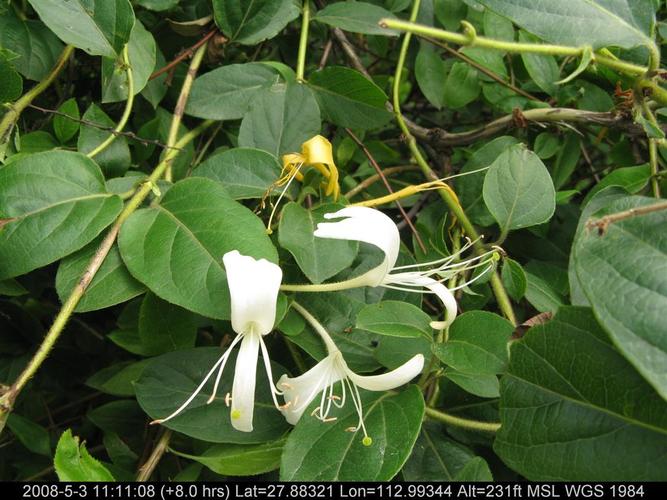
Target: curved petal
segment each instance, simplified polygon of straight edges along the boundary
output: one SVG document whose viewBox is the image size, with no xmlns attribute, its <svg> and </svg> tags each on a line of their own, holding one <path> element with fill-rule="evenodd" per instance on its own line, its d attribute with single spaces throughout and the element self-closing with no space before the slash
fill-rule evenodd
<svg viewBox="0 0 667 500">
<path fill-rule="evenodd" d="M 380 265 L 365 274 L 368 286 L 378 286 L 394 266 L 398 257 L 400 245 L 400 236 L 397 226 L 390 218 L 380 211 L 367 207 L 347 207 L 334 213 L 325 214 L 325 219 L 332 219 L 345 218 L 342 220 L 331 223 L 319 223 L 314 233 L 316 237 L 346 240 L 355 240 L 371 244 L 381 249 L 385 254 L 385 259 Z"/>
<path fill-rule="evenodd" d="M 258 333 L 252 332 L 243 337 L 236 361 L 235 372 L 232 389 L 231 416 L 231 422 L 233 427 L 239 431 L 250 432 L 254 429 L 252 424 L 253 418 L 256 380 L 256 368 L 261 337 Z"/>
<path fill-rule="evenodd" d="M 248 256 L 241 255 L 238 251 L 234 250 L 225 254 L 223 257 L 231 299 L 231 320 L 234 331 L 240 334 L 246 334 L 252 331 L 266 336 L 272 329 L 275 321 L 277 296 L 282 278 L 282 271 L 279 266 L 264 259 L 257 260 Z"/>
<path fill-rule="evenodd" d="M 403 273 L 397 273 L 388 275 L 383 284 L 395 284 L 401 286 L 419 286 L 426 287 L 438 297 L 444 305 L 446 313 L 445 317 L 445 321 L 434 321 L 430 323 L 431 327 L 435 329 L 445 329 L 453 322 L 457 315 L 458 309 L 455 297 L 451 291 L 444 285 L 431 277 L 419 275 L 419 273 L 413 272 L 407 272 Z"/>
<path fill-rule="evenodd" d="M 362 388 L 373 391 L 386 391 L 400 386 L 408 382 L 421 373 L 424 365 L 424 356 L 421 354 L 417 354 L 401 366 L 385 374 L 369 376 L 362 376 L 355 373 L 348 369 L 347 376 L 353 383 Z"/>
<path fill-rule="evenodd" d="M 328 356 L 300 376 L 292 378 L 283 375 L 279 380 L 277 384 L 278 389 L 282 391 L 286 405 L 280 410 L 290 424 L 295 425 L 298 421 L 305 410 L 315 398 L 319 394 L 331 384 L 338 382 L 345 375 L 337 369 L 332 355 Z"/>
</svg>

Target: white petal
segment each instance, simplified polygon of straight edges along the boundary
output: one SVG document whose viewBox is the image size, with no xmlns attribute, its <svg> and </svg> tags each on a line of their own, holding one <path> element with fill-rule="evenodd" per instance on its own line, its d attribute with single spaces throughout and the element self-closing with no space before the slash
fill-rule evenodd
<svg viewBox="0 0 667 500">
<path fill-rule="evenodd" d="M 426 276 L 421 276 L 414 272 L 412 273 L 401 273 L 389 275 L 385 280 L 385 284 L 397 283 L 403 285 L 414 285 L 426 287 L 438 297 L 444 305 L 446 313 L 445 321 L 437 321 L 431 322 L 431 326 L 435 329 L 445 329 L 453 322 L 457 315 L 458 309 L 455 297 L 451 291 L 446 286 L 434 279 Z"/>
<path fill-rule="evenodd" d="M 253 418 L 256 378 L 256 370 L 260 341 L 260 334 L 252 332 L 245 335 L 241 343 L 236 362 L 234 379 L 232 388 L 231 419 L 232 426 L 239 431 L 250 432 L 254 429 L 252 424 Z"/>
<path fill-rule="evenodd" d="M 331 223 L 319 223 L 314 233 L 316 237 L 346 240 L 354 240 L 369 243 L 381 249 L 385 254 L 385 258 L 382 264 L 365 274 L 368 279 L 368 286 L 378 286 L 395 264 L 398 257 L 400 245 L 400 237 L 398 229 L 395 223 L 381 211 L 367 207 L 347 207 L 334 213 L 325 214 L 325 219 L 334 219 L 346 217 L 345 219 Z"/>
<path fill-rule="evenodd" d="M 251 257 L 242 255 L 235 250 L 225 254 L 223 257 L 231 299 L 231 320 L 234 331 L 240 334 L 245 334 L 251 331 L 264 335 L 272 331 L 275 320 L 277 297 L 282 276 L 280 267 L 264 259 L 256 260 Z"/>
<path fill-rule="evenodd" d="M 333 356 L 328 356 L 303 374 L 297 377 L 291 378 L 284 375 L 280 378 L 277 384 L 277 388 L 282 391 L 286 404 L 281 411 L 289 423 L 293 425 L 296 424 L 305 410 L 318 395 L 331 384 L 338 382 L 344 375 L 343 371 L 336 370 L 335 361 Z"/>
<path fill-rule="evenodd" d="M 352 382 L 358 386 L 371 391 L 386 391 L 400 386 L 410 381 L 422 372 L 424 364 L 424 358 L 422 354 L 417 354 L 408 361 L 399 367 L 385 374 L 370 376 L 362 376 L 355 373 L 348 369 L 347 375 Z"/>
</svg>

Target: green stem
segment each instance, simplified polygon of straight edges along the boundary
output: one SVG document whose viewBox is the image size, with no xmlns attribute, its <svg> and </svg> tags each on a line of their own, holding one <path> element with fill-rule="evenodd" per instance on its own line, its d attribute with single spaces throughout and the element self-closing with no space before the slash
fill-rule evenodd
<svg viewBox="0 0 667 500">
<path fill-rule="evenodd" d="M 662 105 L 667 105 L 667 90 L 660 86 L 659 84 L 652 80 L 645 79 L 639 81 L 637 85 L 638 85 L 639 89 L 645 93 L 645 98 L 647 93 L 650 97 Z"/>
<path fill-rule="evenodd" d="M 175 143 L 178 136 L 179 129 L 195 76 L 206 52 L 209 43 L 204 43 L 195 52 L 192 59 L 185 78 L 174 110 L 167 141 L 167 146 L 172 147 Z M 165 179 L 171 182 L 173 178 L 171 163 L 167 167 L 165 174 Z"/>
<path fill-rule="evenodd" d="M 297 81 L 302 82 L 304 81 L 305 68 L 305 64 L 307 48 L 310 14 L 309 0 L 304 0 L 302 11 L 302 23 L 299 43 L 297 60 L 296 77 Z"/>
<path fill-rule="evenodd" d="M 174 148 L 168 150 L 164 158 L 153 171 L 146 181 L 141 184 L 134 195 L 126 205 L 101 243 L 86 269 L 60 310 L 40 346 L 35 354 L 13 384 L 0 399 L 0 434 L 18 396 L 45 360 L 58 339 L 71 315 L 111 249 L 122 225 L 127 219 L 141 204 L 151 191 L 152 186 L 161 178 L 164 172 L 185 145 L 186 145 L 215 122 L 207 120 L 183 136 L 176 144 Z"/>
<path fill-rule="evenodd" d="M 501 425 L 500 423 L 492 422 L 483 422 L 454 416 L 426 406 L 425 415 L 432 419 L 446 424 L 464 428 L 466 429 L 480 431 L 496 433 L 500 429 Z"/>
<path fill-rule="evenodd" d="M 14 103 L 10 105 L 8 110 L 0 121 L 0 145 L 4 144 L 9 138 L 14 126 L 23 110 L 37 97 L 48 88 L 59 74 L 74 51 L 74 47 L 70 45 L 66 45 L 58 60 L 45 79 L 36 84 L 36 85 Z"/>
<path fill-rule="evenodd" d="M 460 45 L 486 48 L 509 52 L 547 54 L 561 56 L 582 56 L 587 47 L 575 47 L 551 44 L 535 44 L 514 42 L 492 39 L 471 33 L 463 34 L 439 29 L 414 23 L 414 17 L 408 22 L 402 20 L 385 18 L 380 20 L 379 25 L 390 29 L 405 31 L 408 35 L 412 33 L 419 35 L 436 38 Z M 643 75 L 648 71 L 647 67 L 633 64 L 600 54 L 595 52 L 594 57 L 595 62 L 627 74 L 635 76 Z"/>
<path fill-rule="evenodd" d="M 137 476 L 137 482 L 145 482 L 149 480 L 152 474 L 159 463 L 164 453 L 168 450 L 168 446 L 173 433 L 170 429 L 164 428 L 164 429 L 160 437 L 151 454 L 144 464 L 139 468 L 139 472 Z"/>
<path fill-rule="evenodd" d="M 437 180 L 438 178 L 426 161 L 418 148 L 416 140 L 408 128 L 401 112 L 399 97 L 400 84 L 402 72 L 411 38 L 411 32 L 406 32 L 400 51 L 394 76 L 392 95 L 393 108 L 396 120 L 405 138 L 413 157 L 428 180 Z M 475 241 L 474 246 L 475 251 L 479 256 L 486 251 L 476 230 L 458 202 L 447 189 L 438 189 L 438 193 L 458 220 L 460 224 L 471 239 Z M 496 271 L 491 275 L 491 285 L 500 308 L 510 322 L 516 325 L 517 321 L 508 296 Z M 410 18 L 411 23 L 416 18 L 419 8 L 420 0 L 414 0 Z"/>
<path fill-rule="evenodd" d="M 108 137 L 94 149 L 87 154 L 88 158 L 93 158 L 104 150 L 115 141 L 117 137 L 124 128 L 128 121 L 132 110 L 134 99 L 134 80 L 133 71 L 130 63 L 129 54 L 129 45 L 125 45 L 122 54 L 122 60 L 125 68 L 127 81 L 128 95 L 125 108 L 122 116 L 117 125 Z"/>
</svg>

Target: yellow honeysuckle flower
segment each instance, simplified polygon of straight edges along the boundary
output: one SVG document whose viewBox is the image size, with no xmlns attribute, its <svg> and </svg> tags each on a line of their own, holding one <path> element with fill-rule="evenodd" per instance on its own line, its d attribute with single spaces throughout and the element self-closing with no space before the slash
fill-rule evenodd
<svg viewBox="0 0 667 500">
<path fill-rule="evenodd" d="M 282 156 L 284 173 L 276 184 L 282 185 L 289 181 L 291 177 L 303 182 L 303 175 L 299 170 L 305 166 L 311 166 L 320 172 L 327 181 L 324 185 L 326 195 L 333 196 L 334 200 L 338 199 L 340 192 L 338 171 L 333 158 L 332 145 L 326 138 L 318 134 L 302 144 L 301 153 L 290 153 Z"/>
</svg>

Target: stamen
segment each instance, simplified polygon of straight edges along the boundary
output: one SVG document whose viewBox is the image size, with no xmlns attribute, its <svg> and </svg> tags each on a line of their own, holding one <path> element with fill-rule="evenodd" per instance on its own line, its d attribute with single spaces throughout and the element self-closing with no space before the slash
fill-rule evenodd
<svg viewBox="0 0 667 500">
<path fill-rule="evenodd" d="M 204 378 L 200 384 L 191 395 L 179 408 L 166 418 L 153 420 L 149 425 L 159 424 L 163 423 L 171 419 L 181 413 L 195 398 L 199 394 L 203 388 L 220 364 L 224 362 L 226 353 L 226 351 L 218 360 L 213 367 Z"/>
<path fill-rule="evenodd" d="M 303 162 L 300 162 L 297 167 L 293 169 L 292 173 L 284 188 L 280 194 L 275 204 L 273 204 L 273 208 L 268 221 L 267 226 L 267 234 L 272 234 L 271 226 L 273 218 L 276 212 L 277 208 L 279 204 L 292 182 L 299 172 L 302 166 L 303 166 Z"/>
<path fill-rule="evenodd" d="M 275 386 L 273 381 L 271 365 L 267 349 L 264 341 L 262 336 L 260 334 L 259 341 L 266 372 L 268 377 L 271 393 L 275 408 L 276 406 L 279 410 L 280 406 L 277 400 L 276 395 L 283 395 L 283 392 L 279 391 Z"/>
<path fill-rule="evenodd" d="M 228 392 L 225 397 L 225 403 L 226 407 L 230 407 L 231 403 L 231 393 Z"/>
<path fill-rule="evenodd" d="M 237 335 L 223 355 L 224 360 L 221 365 L 217 375 L 215 381 L 212 393 L 206 404 L 209 404 L 213 402 L 217 393 L 222 374 L 227 361 L 235 345 L 239 342 L 242 337 L 241 335 Z"/>
<path fill-rule="evenodd" d="M 325 423 L 327 423 L 332 422 L 337 420 L 337 417 L 331 417 L 327 418 L 322 418 L 321 421 Z"/>
</svg>

